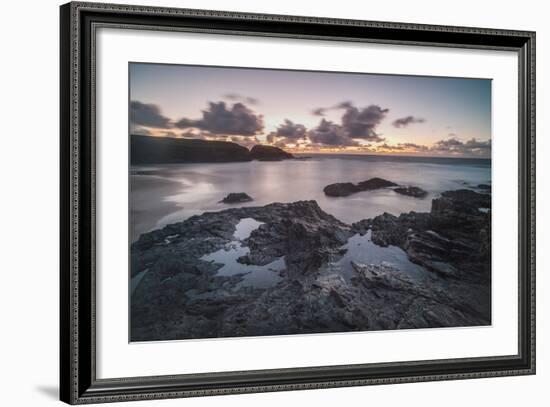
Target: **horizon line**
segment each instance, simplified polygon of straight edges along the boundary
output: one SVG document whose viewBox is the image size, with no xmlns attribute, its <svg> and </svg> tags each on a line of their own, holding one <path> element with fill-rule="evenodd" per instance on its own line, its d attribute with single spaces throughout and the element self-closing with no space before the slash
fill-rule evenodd
<svg viewBox="0 0 550 407">
<path fill-rule="evenodd" d="M 369 152 L 359 152 L 345 151 L 339 152 L 329 151 L 325 152 L 321 151 L 295 151 L 291 149 L 286 149 L 269 144 L 257 143 L 250 147 L 242 145 L 237 142 L 224 140 L 211 140 L 195 138 L 164 136 L 159 136 L 129 133 L 129 136 L 135 136 L 155 138 L 163 138 L 177 140 L 193 140 L 207 142 L 218 142 L 236 144 L 249 150 L 256 145 L 262 145 L 277 148 L 290 154 L 311 155 L 345 155 L 368 156 L 378 156 L 401 157 L 412 157 L 435 158 L 465 159 L 488 160 L 492 160 L 492 157 L 460 156 L 434 155 L 425 155 L 420 153 L 400 154 Z"/>
</svg>

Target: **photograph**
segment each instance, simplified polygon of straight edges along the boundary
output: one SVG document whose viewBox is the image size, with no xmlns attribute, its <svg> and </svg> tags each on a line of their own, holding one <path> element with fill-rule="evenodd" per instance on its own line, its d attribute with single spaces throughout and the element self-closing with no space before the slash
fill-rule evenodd
<svg viewBox="0 0 550 407">
<path fill-rule="evenodd" d="M 492 81 L 488 78 L 447 77 L 129 62 L 128 135 L 113 135 L 109 137 L 129 137 L 129 342 L 279 335 L 491 326 L 491 211 Z"/>
</svg>

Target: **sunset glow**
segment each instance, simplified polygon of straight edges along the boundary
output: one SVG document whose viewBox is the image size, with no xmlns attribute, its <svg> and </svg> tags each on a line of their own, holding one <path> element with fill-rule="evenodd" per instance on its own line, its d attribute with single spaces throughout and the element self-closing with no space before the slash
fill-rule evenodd
<svg viewBox="0 0 550 407">
<path fill-rule="evenodd" d="M 163 137 L 178 137 L 230 141 L 249 147 L 256 144 L 273 145 L 295 153 L 329 153 L 480 157 L 491 157 L 491 80 L 371 74 L 322 72 L 130 63 L 130 133 Z"/>
</svg>

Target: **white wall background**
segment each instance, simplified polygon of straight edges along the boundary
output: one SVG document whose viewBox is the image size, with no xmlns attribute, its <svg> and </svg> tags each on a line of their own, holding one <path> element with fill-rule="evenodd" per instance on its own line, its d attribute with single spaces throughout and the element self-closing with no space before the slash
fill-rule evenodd
<svg viewBox="0 0 550 407">
<path fill-rule="evenodd" d="M 0 199 L 0 313 L 0 373 L 0 406 L 38 406 L 58 404 L 58 201 L 58 41 L 59 29 L 58 12 L 59 0 L 28 0 L 3 4 L 0 29 L 0 106 L 2 127 L 0 133 L 0 179 L 3 192 Z M 545 73 L 550 71 L 550 34 L 544 2 L 531 0 L 521 2 L 465 0 L 459 2 L 388 0 L 379 3 L 342 0 L 330 2 L 281 0 L 266 2 L 247 0 L 178 0 L 147 1 L 132 0 L 133 4 L 140 4 L 286 14 L 533 30 L 537 31 L 538 175 L 538 275 L 537 279 L 538 293 L 538 372 L 537 376 L 486 379 L 294 392 L 274 393 L 149 402 L 148 405 L 173 406 L 184 403 L 188 406 L 257 406 L 304 405 L 331 406 L 337 404 L 370 405 L 475 406 L 489 405 L 508 406 L 527 404 L 537 406 L 547 405 L 550 394 L 550 352 L 547 346 L 550 334 L 550 321 L 546 310 L 550 309 L 550 295 L 544 295 L 549 281 L 545 273 L 550 261 L 548 254 L 550 217 L 544 210 L 550 203 L 550 186 L 545 179 L 550 167 L 544 156 L 550 152 L 550 144 L 545 136 L 550 129 L 547 117 L 550 83 Z"/>
</svg>

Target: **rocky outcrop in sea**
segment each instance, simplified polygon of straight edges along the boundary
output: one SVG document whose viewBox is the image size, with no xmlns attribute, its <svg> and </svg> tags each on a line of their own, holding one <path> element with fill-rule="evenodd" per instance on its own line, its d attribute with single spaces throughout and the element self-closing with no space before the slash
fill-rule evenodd
<svg viewBox="0 0 550 407">
<path fill-rule="evenodd" d="M 446 191 L 434 200 L 430 213 L 385 214 L 348 225 L 322 210 L 314 200 L 289 203 L 275 203 L 260 207 L 244 207 L 206 213 L 143 235 L 131 247 L 132 294 L 131 299 L 131 341 L 138 341 L 352 331 L 487 325 L 491 323 L 490 196 L 468 190 Z M 349 245 L 356 239 L 366 239 L 381 248 L 390 247 L 403 252 L 416 268 L 413 272 L 389 261 L 366 263 L 347 258 L 348 250 L 359 250 Z M 273 282 L 265 286 L 250 283 L 251 276 L 258 272 L 275 274 Z M 227 265 L 216 260 L 221 252 L 224 258 L 234 256 L 234 265 L 243 265 L 236 274 L 227 272 Z M 255 227 L 243 235 L 238 230 L 247 218 L 255 221 Z"/>
<path fill-rule="evenodd" d="M 424 190 L 419 187 L 413 186 L 409 186 L 407 187 L 399 187 L 394 189 L 395 192 L 400 194 L 403 195 L 418 198 L 423 198 L 427 196 L 427 191 Z"/>
<path fill-rule="evenodd" d="M 392 188 L 397 193 L 416 198 L 423 198 L 427 196 L 427 191 L 415 186 L 400 186 L 394 182 L 376 177 L 365 181 L 360 182 L 356 184 L 349 182 L 334 183 L 326 186 L 323 190 L 326 195 L 332 197 L 345 197 L 359 192 L 375 190 L 385 188 Z"/>
<path fill-rule="evenodd" d="M 231 204 L 248 202 L 253 201 L 253 198 L 251 197 L 247 194 L 243 192 L 238 192 L 240 193 L 230 193 L 220 201 L 220 203 Z"/>
<path fill-rule="evenodd" d="M 397 186 L 397 184 L 393 182 L 380 178 L 375 177 L 365 181 L 360 182 L 356 184 L 349 182 L 329 184 L 323 189 L 324 193 L 328 196 L 335 197 L 344 197 L 358 192 L 374 190 L 384 188 Z"/>
</svg>

